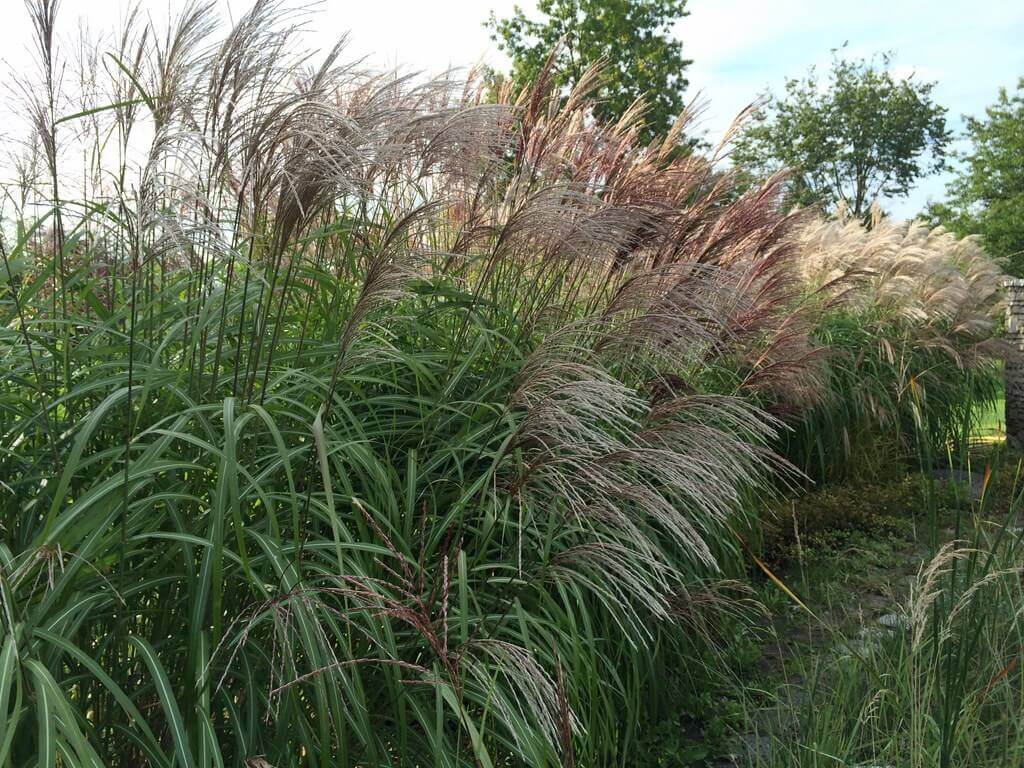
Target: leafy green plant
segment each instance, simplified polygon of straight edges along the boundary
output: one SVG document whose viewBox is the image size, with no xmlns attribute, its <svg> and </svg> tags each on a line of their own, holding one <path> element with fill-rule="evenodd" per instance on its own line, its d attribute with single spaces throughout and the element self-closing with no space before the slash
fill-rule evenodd
<svg viewBox="0 0 1024 768">
<path fill-rule="evenodd" d="M 831 486 L 774 505 L 765 515 L 760 548 L 763 558 L 778 566 L 788 565 L 806 557 L 809 551 L 816 550 L 824 556 L 832 556 L 843 550 L 843 541 L 850 533 L 863 534 L 870 537 L 904 536 L 912 532 L 916 521 L 923 524 L 926 516 L 921 509 L 921 478 L 915 475 L 908 475 L 896 481 L 851 483 Z M 939 489 L 935 502 L 946 508 L 953 508 L 962 502 L 962 492 L 948 484 Z"/>
</svg>

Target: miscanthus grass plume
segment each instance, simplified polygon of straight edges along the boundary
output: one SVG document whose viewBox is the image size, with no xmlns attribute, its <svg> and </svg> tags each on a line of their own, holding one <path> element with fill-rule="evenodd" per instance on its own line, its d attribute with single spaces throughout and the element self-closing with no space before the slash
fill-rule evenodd
<svg viewBox="0 0 1024 768">
<path fill-rule="evenodd" d="M 811 220 L 793 233 L 797 270 L 819 308 L 812 337 L 823 351 L 826 381 L 820 403 L 804 412 L 790 442 L 793 461 L 814 477 L 826 478 L 866 469 L 857 456 L 872 455 L 889 464 L 902 458 L 916 462 L 922 446 L 939 455 L 965 445 L 981 404 L 995 399 L 1001 390 L 999 361 L 1005 356 L 999 333 L 1003 316 L 1002 269 L 981 250 L 975 238 L 959 239 L 940 228 L 931 229 L 918 222 L 894 222 L 877 216 L 870 228 L 841 214 L 835 221 Z"/>
<path fill-rule="evenodd" d="M 593 120 L 594 69 L 570 94 L 554 93 L 548 71 L 526 91 L 490 100 L 478 79 L 425 79 L 373 73 L 345 61 L 343 48 L 307 53 L 300 42 L 305 17 L 264 0 L 229 25 L 210 3 L 190 3 L 164 26 L 133 13 L 115 36 L 61 47 L 56 1 L 30 2 L 41 71 L 19 87 L 31 129 L 4 192 L 0 288 L 0 764 L 182 766 L 606 764 L 634 746 L 652 649 L 709 624 L 683 609 L 694 595 L 715 594 L 723 564 L 739 556 L 731 524 L 746 502 L 796 476 L 775 450 L 784 421 L 822 401 L 829 385 L 807 286 L 794 264 L 805 214 L 783 214 L 778 178 L 740 195 L 712 157 L 681 151 L 685 114 L 665 140 L 644 146 L 637 138 L 642 105 L 611 126 Z M 743 604 L 713 600 L 727 615 Z"/>
</svg>

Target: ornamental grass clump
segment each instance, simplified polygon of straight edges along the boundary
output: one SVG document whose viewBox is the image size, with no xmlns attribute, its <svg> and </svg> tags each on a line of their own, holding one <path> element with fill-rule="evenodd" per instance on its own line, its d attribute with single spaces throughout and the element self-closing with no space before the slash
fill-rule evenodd
<svg viewBox="0 0 1024 768">
<path fill-rule="evenodd" d="M 812 336 L 824 353 L 825 397 L 801 416 L 786 454 L 812 477 L 831 478 L 869 468 L 857 456 L 884 457 L 881 462 L 897 466 L 902 458 L 916 460 L 924 445 L 930 453 L 942 455 L 963 445 L 970 434 L 981 404 L 995 400 L 1001 391 L 999 362 L 1003 356 L 1001 330 L 1003 270 L 980 249 L 975 238 L 960 239 L 940 228 L 876 218 L 871 228 L 842 215 L 835 221 L 809 221 L 794 234 L 797 265 L 812 300 L 820 306 Z"/>
<path fill-rule="evenodd" d="M 782 423 L 763 406 L 788 398 L 808 350 L 786 238 L 797 219 L 780 213 L 778 181 L 739 196 L 711 159 L 676 151 L 685 119 L 659 144 L 638 142 L 638 109 L 612 126 L 596 123 L 591 112 L 595 70 L 567 98 L 553 93 L 548 72 L 528 90 L 488 104 L 477 80 L 424 80 L 369 72 L 343 62 L 341 47 L 320 55 L 301 50 L 302 18 L 264 0 L 228 26 L 207 3 L 192 3 L 164 28 L 133 13 L 121 31 L 64 60 L 54 1 L 32 3 L 42 75 L 24 83 L 30 131 L 5 194 L 0 309 L 0 617 L 0 763 L 7 765 L 459 765 L 597 763 L 635 744 L 639 694 L 651 677 L 650 649 L 671 635 L 685 595 L 713 593 L 722 563 L 738 553 L 728 523 L 744 499 L 787 470 L 771 448 Z"/>
</svg>

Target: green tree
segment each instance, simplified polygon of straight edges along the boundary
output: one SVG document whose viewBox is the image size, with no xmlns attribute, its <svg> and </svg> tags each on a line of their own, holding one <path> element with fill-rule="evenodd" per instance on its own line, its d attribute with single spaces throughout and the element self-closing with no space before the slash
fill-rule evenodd
<svg viewBox="0 0 1024 768">
<path fill-rule="evenodd" d="M 800 205 L 822 205 L 827 211 L 842 203 L 852 214 L 866 219 L 876 198 L 905 196 L 919 178 L 943 169 L 949 134 L 946 128 L 945 109 L 934 102 L 931 95 L 935 84 L 896 76 L 890 71 L 891 57 L 888 53 L 872 59 L 845 60 L 836 51 L 825 83 L 821 83 L 813 67 L 804 78 L 787 80 L 783 97 L 766 96 L 766 102 L 739 136 L 732 158 L 738 167 L 759 178 L 786 168 L 791 172 L 790 201 Z"/>
<path fill-rule="evenodd" d="M 492 13 L 486 25 L 492 32 L 492 37 L 512 60 L 511 79 L 518 85 L 529 83 L 540 73 L 549 55 L 559 44 L 555 78 L 556 87 L 570 89 L 592 64 L 604 62 L 603 78 L 595 111 L 597 117 L 606 121 L 618 118 L 640 97 L 647 105 L 643 137 L 649 140 L 667 131 L 684 107 L 683 93 L 688 83 L 683 73 L 691 61 L 683 58 L 681 42 L 670 37 L 673 24 L 686 15 L 686 0 L 539 0 L 538 7 L 543 19 L 529 19 L 518 5 L 509 19 L 499 19 Z"/>
<path fill-rule="evenodd" d="M 959 235 L 980 234 L 987 250 L 993 255 L 1007 259 L 1009 270 L 1018 275 L 1024 275 L 1024 78 L 1020 78 L 1015 94 L 1001 88 L 997 103 L 987 108 L 985 118 L 966 117 L 966 136 L 971 146 L 971 150 L 955 155 L 962 163 L 955 178 L 947 187 L 947 201 L 930 206 L 926 216 L 933 223 L 941 223 Z"/>
</svg>

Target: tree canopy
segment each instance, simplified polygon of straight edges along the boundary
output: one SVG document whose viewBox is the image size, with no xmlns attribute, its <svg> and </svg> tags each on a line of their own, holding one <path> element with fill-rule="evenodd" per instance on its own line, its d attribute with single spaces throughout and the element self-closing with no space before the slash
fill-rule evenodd
<svg viewBox="0 0 1024 768">
<path fill-rule="evenodd" d="M 970 149 L 955 156 L 963 162 L 957 174 L 947 188 L 947 201 L 930 206 L 927 216 L 934 223 L 941 223 L 959 235 L 980 234 L 986 248 L 992 255 L 1007 259 L 1007 268 L 1018 275 L 1024 275 L 1024 78 L 1020 78 L 1014 93 L 1001 89 L 996 103 L 987 108 L 983 118 L 966 117 L 966 137 L 970 143 Z"/>
<path fill-rule="evenodd" d="M 827 210 L 842 204 L 855 216 L 866 218 L 874 201 L 880 197 L 898 197 L 906 195 L 918 179 L 942 169 L 950 135 L 946 128 L 945 109 L 932 100 L 934 83 L 899 77 L 890 72 L 891 58 L 887 53 L 872 59 L 846 60 L 835 53 L 826 83 L 822 84 L 814 67 L 805 77 L 787 80 L 782 97 L 769 96 L 739 137 L 733 156 L 737 166 L 760 178 L 785 168 L 791 172 L 790 200 L 799 205 L 820 204 Z"/>
<path fill-rule="evenodd" d="M 538 0 L 539 19 L 531 19 L 517 6 L 510 18 L 499 19 L 492 13 L 487 25 L 492 31 L 492 37 L 509 56 L 512 62 L 511 79 L 518 85 L 532 82 L 544 66 L 552 50 L 557 50 L 555 85 L 567 90 L 577 83 L 588 68 L 599 61 L 604 65 L 602 82 L 594 112 L 599 119 L 612 120 L 622 116 L 639 97 L 647 104 L 642 133 L 646 141 L 665 134 L 684 107 L 683 93 L 688 83 L 683 73 L 691 61 L 684 58 L 681 41 L 671 38 L 672 26 L 686 15 L 686 0 Z"/>
</svg>

